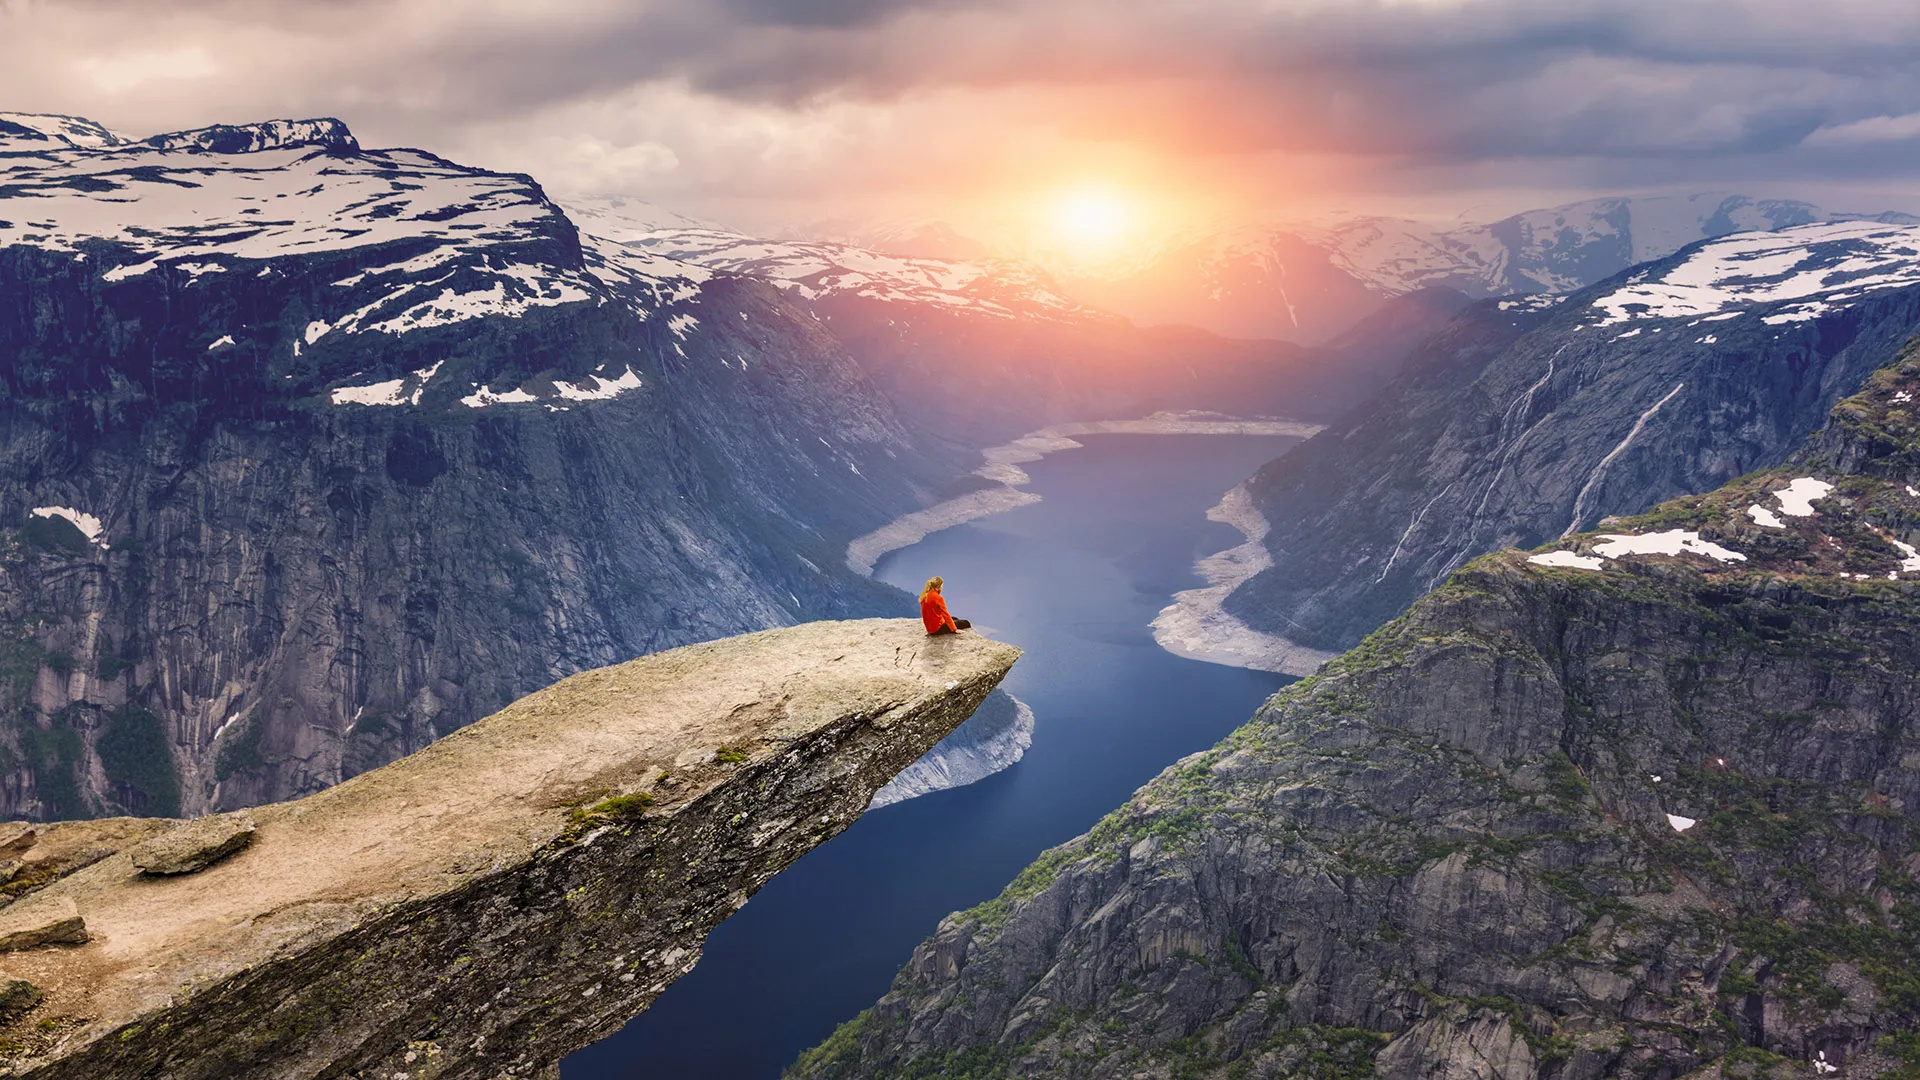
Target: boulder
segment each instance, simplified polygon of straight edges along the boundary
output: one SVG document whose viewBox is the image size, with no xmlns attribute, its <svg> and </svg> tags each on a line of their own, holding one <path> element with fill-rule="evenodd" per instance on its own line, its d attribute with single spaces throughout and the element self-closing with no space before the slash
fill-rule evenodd
<svg viewBox="0 0 1920 1080">
<path fill-rule="evenodd" d="M 45 899 L 35 898 L 21 901 L 0 910 L 0 952 L 19 951 L 51 944 L 82 944 L 89 940 L 84 920 L 80 915 L 73 899 L 65 896 Z"/>
<path fill-rule="evenodd" d="M 42 991 L 31 983 L 24 980 L 0 976 L 0 1022 L 9 1022 L 28 1012 L 44 998 Z"/>
<path fill-rule="evenodd" d="M 0 824 L 0 859 L 16 860 L 34 845 L 38 834 L 36 826 L 26 822 L 16 821 Z"/>
<path fill-rule="evenodd" d="M 135 867 L 146 874 L 173 875 L 197 872 L 247 847 L 254 839 L 255 823 L 250 813 L 242 811 L 192 820 L 139 845 L 130 852 Z"/>
</svg>

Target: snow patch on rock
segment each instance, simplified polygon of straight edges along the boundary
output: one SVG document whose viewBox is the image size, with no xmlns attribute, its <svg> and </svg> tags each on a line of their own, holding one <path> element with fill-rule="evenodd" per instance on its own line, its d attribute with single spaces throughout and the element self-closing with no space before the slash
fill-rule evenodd
<svg viewBox="0 0 1920 1080">
<path fill-rule="evenodd" d="M 1781 512 L 1787 516 L 1800 517 L 1813 516 L 1816 512 L 1811 504 L 1815 500 L 1824 498 L 1833 491 L 1832 484 L 1809 477 L 1802 477 L 1792 480 L 1788 487 L 1774 493 L 1780 504 Z"/>
<path fill-rule="evenodd" d="M 1920 572 L 1920 549 L 1903 541 L 1889 537 L 1890 542 L 1901 551 L 1903 558 L 1898 572 Z"/>
<path fill-rule="evenodd" d="M 32 516 L 44 518 L 61 518 L 72 524 L 91 542 L 100 543 L 103 524 L 99 518 L 70 507 L 56 506 L 35 507 L 31 511 Z"/>
<path fill-rule="evenodd" d="M 426 368 L 413 371 L 410 376 L 358 386 L 339 387 L 332 390 L 330 396 L 333 405 L 391 406 L 411 405 L 416 406 L 420 403 L 426 385 L 437 373 L 444 361 L 440 361 Z"/>
<path fill-rule="evenodd" d="M 372 384 L 336 388 L 330 392 L 333 405 L 399 406 L 409 403 L 404 389 L 406 379 L 393 379 Z"/>
<path fill-rule="evenodd" d="M 462 405 L 472 408 L 480 408 L 495 404 L 510 404 L 533 403 L 539 400 L 535 395 L 523 389 L 515 389 L 503 392 L 495 392 L 489 387 L 479 387 L 476 392 L 460 399 Z"/>
<path fill-rule="evenodd" d="M 1610 534 L 1601 536 L 1593 548 L 1594 554 L 1606 559 L 1617 559 L 1632 555 L 1668 555 L 1695 554 L 1722 562 L 1745 561 L 1747 556 L 1701 538 L 1697 531 L 1674 529 L 1649 534 L 1631 535 Z"/>
<path fill-rule="evenodd" d="M 627 391 L 641 389 L 642 381 L 629 366 L 620 376 L 610 379 L 595 375 L 586 376 L 580 384 L 555 381 L 556 392 L 564 399 L 579 401 L 612 399 Z"/>
<path fill-rule="evenodd" d="M 1746 561 L 1747 555 L 1703 539 L 1695 531 L 1675 529 L 1640 535 L 1604 534 L 1596 538 L 1591 555 L 1583 556 L 1574 551 L 1562 549 L 1528 556 L 1529 563 L 1551 567 L 1602 570 L 1605 562 L 1631 556 L 1654 555 L 1679 556 L 1685 554 L 1697 555 L 1721 562 Z"/>
<path fill-rule="evenodd" d="M 1528 561 L 1535 564 L 1553 567 L 1589 570 L 1601 570 L 1605 561 L 1600 557 L 1582 556 L 1573 551 L 1559 550 L 1531 556 Z"/>
</svg>

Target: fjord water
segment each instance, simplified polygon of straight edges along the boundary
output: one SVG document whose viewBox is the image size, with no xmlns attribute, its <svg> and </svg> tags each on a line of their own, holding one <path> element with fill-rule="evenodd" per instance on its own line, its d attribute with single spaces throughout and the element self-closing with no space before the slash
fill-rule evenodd
<svg viewBox="0 0 1920 1080">
<path fill-rule="evenodd" d="M 1004 685 L 1032 706 L 1037 718 L 1033 744 L 1022 763 L 985 781 L 877 810 L 779 876 L 712 934 L 700 963 L 621 1033 L 566 1060 L 563 1080 L 768 1078 L 884 993 L 896 971 L 945 914 L 991 898 L 1041 850 L 1080 834 L 1176 758 L 1208 747 L 1243 721 L 1287 678 L 1182 659 L 1155 646 L 1148 624 L 1174 592 L 1200 584 L 1191 567 L 1196 559 L 1241 542 L 1239 532 L 1203 517 L 1221 494 L 1299 440 L 1282 436 L 1087 436 L 1083 446 L 1025 466 L 1044 501 L 938 533 L 881 561 L 877 576 L 909 591 L 939 573 L 954 614 L 1027 651 Z"/>
</svg>

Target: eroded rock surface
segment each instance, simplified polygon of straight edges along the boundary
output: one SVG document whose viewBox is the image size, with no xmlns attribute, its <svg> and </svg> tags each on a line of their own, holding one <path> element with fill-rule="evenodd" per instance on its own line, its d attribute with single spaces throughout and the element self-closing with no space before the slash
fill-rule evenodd
<svg viewBox="0 0 1920 1080">
<path fill-rule="evenodd" d="M 1020 650 L 973 635 L 928 639 L 914 619 L 807 624 L 673 650 L 570 677 L 412 755 L 310 797 L 254 809 L 254 842 L 201 872 L 160 878 L 137 870 L 132 849 L 173 823 L 75 822 L 114 853 L 49 880 L 15 907 L 69 907 L 86 920 L 85 945 L 31 949 L 0 957 L 0 976 L 30 982 L 46 999 L 0 1031 L 13 1076 L 89 1078 L 121 1076 L 304 1078 L 321 1076 L 538 1077 L 566 1054 L 616 1029 L 695 963 L 706 934 L 779 870 L 856 819 L 879 786 L 962 722 L 1005 675 Z M 65 850 L 64 823 L 45 829 L 38 846 Z"/>
</svg>

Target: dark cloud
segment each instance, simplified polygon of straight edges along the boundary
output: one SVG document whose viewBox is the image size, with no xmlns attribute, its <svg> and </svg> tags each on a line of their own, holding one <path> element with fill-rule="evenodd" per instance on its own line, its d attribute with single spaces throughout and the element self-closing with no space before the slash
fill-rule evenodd
<svg viewBox="0 0 1920 1080">
<path fill-rule="evenodd" d="M 751 190 L 878 181 L 912 172 L 888 155 L 974 173 L 1068 144 L 1134 146 L 1153 152 L 1265 163 L 1278 153 L 1385 162 L 1409 177 L 1505 167 L 1530 175 L 1556 169 L 1564 184 L 1650 182 L 1701 175 L 1807 177 L 1857 170 L 1888 177 L 1912 168 L 1920 124 L 1920 6 L 1904 0 L 1243 0 L 572 0 L 540 6 L 497 0 L 448 5 L 406 0 L 0 0 L 0 106 L 93 113 L 140 130 L 236 117 L 238 107 L 274 114 L 339 113 L 375 139 L 474 148 L 512 159 L 517 147 L 573 139 L 601 160 L 669 171 L 685 189 Z"/>
<path fill-rule="evenodd" d="M 929 6 L 926 0 L 721 0 L 727 12 L 746 24 L 797 27 L 841 28 L 874 24 L 900 12 L 923 9 Z M 958 6 L 958 0 L 942 6 Z"/>
</svg>

